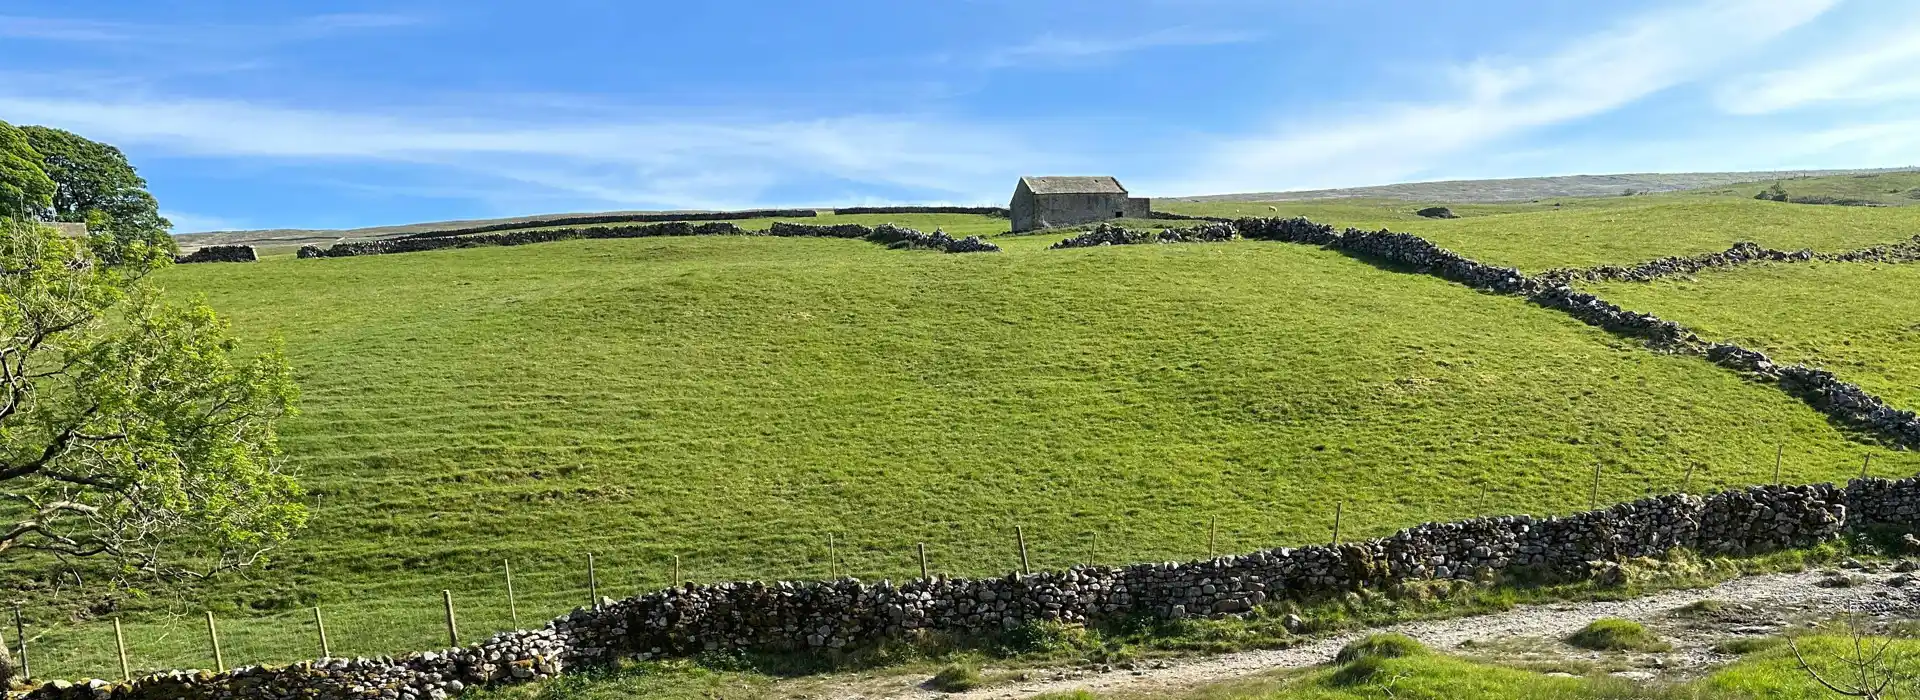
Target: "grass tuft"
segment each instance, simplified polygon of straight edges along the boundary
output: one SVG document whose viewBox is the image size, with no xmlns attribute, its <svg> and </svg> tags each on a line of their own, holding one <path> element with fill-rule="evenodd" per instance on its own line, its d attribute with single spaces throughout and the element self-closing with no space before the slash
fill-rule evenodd
<svg viewBox="0 0 1920 700">
<path fill-rule="evenodd" d="M 1365 658 L 1405 658 L 1427 653 L 1426 647 L 1419 642 L 1405 635 L 1396 633 L 1378 633 L 1348 644 L 1339 651 L 1335 659 L 1336 663 L 1349 663 Z"/>
<path fill-rule="evenodd" d="M 1619 618 L 1602 618 L 1591 623 L 1567 638 L 1567 642 L 1577 647 L 1599 651 L 1642 651 L 1651 652 L 1666 651 L 1672 648 L 1670 644 L 1661 640 L 1639 623 Z"/>
<path fill-rule="evenodd" d="M 971 663 L 959 662 L 944 667 L 928 681 L 927 687 L 942 692 L 962 692 L 979 688 L 987 684 L 977 665 Z"/>
<path fill-rule="evenodd" d="M 1740 637 L 1727 640 L 1714 645 L 1710 650 L 1721 654 L 1741 656 L 1777 648 L 1785 644 L 1785 638 L 1776 636 L 1764 637 Z"/>
</svg>

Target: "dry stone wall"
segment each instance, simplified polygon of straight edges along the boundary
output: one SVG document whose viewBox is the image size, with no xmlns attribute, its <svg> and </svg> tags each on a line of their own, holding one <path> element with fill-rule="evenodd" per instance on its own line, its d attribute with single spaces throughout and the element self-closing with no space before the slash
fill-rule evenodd
<svg viewBox="0 0 1920 700">
<path fill-rule="evenodd" d="M 1722 269 L 1767 262 L 1797 263 L 1810 261 L 1904 263 L 1920 261 L 1920 235 L 1904 241 L 1833 253 L 1816 253 L 1810 250 L 1786 251 L 1764 248 L 1753 242 L 1738 242 L 1725 251 L 1691 256 L 1674 256 L 1628 266 L 1607 265 L 1588 268 L 1556 268 L 1542 273 L 1539 277 L 1546 284 L 1561 285 L 1577 282 L 1623 281 L 1644 282 L 1662 278 L 1692 274 L 1707 269 Z"/>
<path fill-rule="evenodd" d="M 1320 245 L 1356 256 L 1441 277 L 1484 291 L 1525 296 L 1533 303 L 1565 312 L 1584 322 L 1616 334 L 1640 339 L 1656 350 L 1704 355 L 1712 362 L 1774 384 L 1828 416 L 1832 421 L 1864 432 L 1892 447 L 1920 450 L 1920 415 L 1891 407 L 1857 385 L 1837 379 L 1831 372 L 1801 365 L 1777 365 L 1760 352 L 1733 345 L 1707 343 L 1686 327 L 1650 314 L 1629 311 L 1589 293 L 1572 289 L 1565 281 L 1525 276 L 1517 270 L 1479 263 L 1410 234 L 1350 229 L 1336 233 L 1334 229 L 1302 218 L 1238 219 L 1233 225 L 1244 238 Z M 1843 261 L 1883 261 L 1920 260 L 1920 236 L 1911 241 L 1834 254 L 1815 254 L 1812 259 Z M 1777 252 L 1735 247 L 1744 253 L 1715 255 L 1729 266 L 1740 260 L 1772 259 Z M 1669 263 L 1669 269 L 1682 269 L 1695 263 Z M 1778 254 L 1790 259 L 1801 259 L 1797 254 Z"/>
<path fill-rule="evenodd" d="M 887 224 L 872 228 L 857 224 L 815 225 L 775 222 L 767 230 L 747 230 L 729 222 L 692 223 L 676 221 L 651 224 L 565 227 L 533 230 L 520 230 L 451 237 L 397 238 L 340 242 L 328 247 L 305 245 L 297 252 L 300 258 L 345 257 L 415 252 L 456 248 L 523 245 L 565 240 L 727 235 L 732 236 L 813 237 L 863 239 L 884 244 L 904 243 L 903 247 L 938 249 L 947 252 L 992 252 L 1000 249 L 978 237 L 955 239 L 940 231 L 929 234 Z"/>
<path fill-rule="evenodd" d="M 249 245 L 217 245 L 201 247 L 185 255 L 175 256 L 175 262 L 183 264 L 190 263 L 225 262 L 255 262 L 258 258 L 255 249 Z"/>
<path fill-rule="evenodd" d="M 1190 228 L 1151 231 L 1127 229 L 1113 224 L 1102 223 L 1083 233 L 1056 242 L 1048 249 L 1061 249 L 1118 245 L 1212 242 L 1236 240 L 1240 237 L 1232 226 L 1221 223 L 1212 223 Z"/>
<path fill-rule="evenodd" d="M 403 236 L 407 238 L 429 238 L 459 236 L 519 229 L 629 223 L 694 222 L 734 220 L 758 218 L 797 218 L 818 216 L 817 211 L 810 209 L 762 209 L 753 210 L 710 212 L 662 212 L 611 214 L 565 215 L 516 220 L 503 222 L 437 230 Z"/>
<path fill-rule="evenodd" d="M 29 700 L 277 698 L 419 700 L 446 698 L 471 688 L 521 683 L 628 659 L 684 656 L 715 651 L 850 651 L 923 630 L 959 635 L 990 635 L 1036 622 L 1091 623 L 1139 615 L 1168 619 L 1240 615 L 1276 599 L 1298 600 L 1427 580 L 1484 580 L 1524 571 L 1575 579 L 1608 575 L 1621 561 L 1686 548 L 1711 553 L 1758 553 L 1834 540 L 1848 527 L 1920 526 L 1920 478 L 1852 480 L 1844 489 L 1829 484 L 1755 487 L 1709 495 L 1670 494 L 1562 517 L 1515 515 L 1419 525 L 1376 540 L 1267 550 L 1200 561 L 1088 567 L 984 579 L 937 578 L 907 581 L 747 582 L 689 584 L 571 612 L 536 630 L 509 632 L 460 648 L 378 659 L 326 659 L 277 668 L 246 667 L 221 674 L 191 671 L 154 675 L 127 683 L 50 683 L 26 695 Z"/>
<path fill-rule="evenodd" d="M 969 214 L 1003 218 L 1010 218 L 1010 209 L 1003 207 L 926 206 L 883 206 L 879 207 L 859 207 L 837 208 L 833 210 L 836 215 L 878 214 Z"/>
</svg>

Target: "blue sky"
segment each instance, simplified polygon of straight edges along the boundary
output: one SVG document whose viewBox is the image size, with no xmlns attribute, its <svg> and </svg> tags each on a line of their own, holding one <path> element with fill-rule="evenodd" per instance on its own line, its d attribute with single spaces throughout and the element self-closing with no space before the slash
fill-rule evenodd
<svg viewBox="0 0 1920 700">
<path fill-rule="evenodd" d="M 228 228 L 341 227 L 566 211 L 888 203 L 1004 203 L 1018 174 L 1117 174 L 1137 194 L 1158 196 L 1350 186 L 1419 180 L 1620 172 L 1906 166 L 1920 160 L 1920 4 L 1907 0 L 1692 0 L 1543 3 L 1499 0 L 1267 0 L 633 1 L 610 0 L 316 2 L 11 0 L 0 6 L 0 121 L 58 126 L 123 147 L 183 232 Z"/>
</svg>

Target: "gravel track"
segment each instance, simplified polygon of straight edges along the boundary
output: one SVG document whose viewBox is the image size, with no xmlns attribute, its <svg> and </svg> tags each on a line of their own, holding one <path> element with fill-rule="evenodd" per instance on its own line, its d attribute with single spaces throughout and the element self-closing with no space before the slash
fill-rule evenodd
<svg viewBox="0 0 1920 700">
<path fill-rule="evenodd" d="M 1828 575 L 1812 571 L 1744 577 L 1704 589 L 1668 591 L 1630 600 L 1529 605 L 1487 615 L 1405 623 L 1377 629 L 1340 633 L 1286 649 L 1253 651 L 1152 662 L 1137 670 L 1101 672 L 1083 668 L 1044 669 L 1028 672 L 1032 679 L 964 693 L 941 693 L 922 688 L 923 676 L 872 678 L 832 685 L 827 696 L 863 700 L 979 700 L 1032 697 L 1037 694 L 1087 689 L 1097 693 L 1150 693 L 1187 689 L 1275 670 L 1305 667 L 1329 662 L 1343 645 L 1368 634 L 1384 631 L 1401 632 L 1437 649 L 1451 650 L 1468 641 L 1510 638 L 1559 639 L 1601 617 L 1621 617 L 1650 624 L 1676 644 L 1671 666 L 1695 669 L 1727 659 L 1706 649 L 1715 641 L 1737 634 L 1767 634 L 1784 622 L 1784 611 L 1832 615 L 1865 598 L 1894 602 L 1895 607 L 1912 610 L 1914 589 L 1895 589 L 1880 585 L 1895 574 L 1852 572 L 1864 582 L 1849 588 L 1826 588 L 1815 584 Z M 1672 610 L 1706 597 L 1760 612 L 1774 624 L 1744 625 L 1727 629 L 1684 629 L 1675 625 Z"/>
</svg>

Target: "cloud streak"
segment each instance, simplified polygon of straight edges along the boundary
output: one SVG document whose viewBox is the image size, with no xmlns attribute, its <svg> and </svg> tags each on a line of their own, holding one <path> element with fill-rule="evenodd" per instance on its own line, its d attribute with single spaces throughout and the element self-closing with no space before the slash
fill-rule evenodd
<svg viewBox="0 0 1920 700">
<path fill-rule="evenodd" d="M 387 13 L 340 13 L 303 16 L 279 23 L 254 25 L 222 24 L 194 24 L 190 25 L 148 24 L 10 15 L 0 15 L 0 37 L 23 40 L 68 43 L 205 48 L 228 46 L 256 47 L 329 38 L 352 32 L 403 27 L 424 24 L 424 19 L 416 16 Z"/>
<path fill-rule="evenodd" d="M 1556 52 L 1528 60 L 1484 59 L 1450 71 L 1463 97 L 1424 103 L 1391 103 L 1349 106 L 1346 112 L 1363 116 L 1305 124 L 1284 122 L 1267 134 L 1221 140 L 1210 148 L 1211 155 L 1188 177 L 1155 185 L 1159 191 L 1225 192 L 1371 184 L 1394 181 L 1430 171 L 1452 157 L 1519 134 L 1612 111 L 1663 90 L 1708 76 L 1713 69 L 1817 18 L 1838 0 L 1715 0 L 1641 15 L 1610 29 L 1573 40 Z"/>
<path fill-rule="evenodd" d="M 1766 114 L 1828 102 L 1879 103 L 1920 97 L 1920 40 L 1920 12 L 1902 22 L 1894 22 L 1892 27 L 1825 43 L 1833 46 L 1795 67 L 1732 80 L 1716 92 L 1717 104 L 1727 112 L 1740 115 Z"/>
<path fill-rule="evenodd" d="M 1188 27 L 1176 27 L 1143 34 L 1114 37 L 1079 37 L 1045 34 L 1022 44 L 989 52 L 983 59 L 984 65 L 994 68 L 1050 66 L 1065 64 L 1089 63 L 1120 55 L 1161 48 L 1211 46 L 1245 43 L 1257 40 L 1259 35 L 1249 32 L 1218 30 L 1205 30 Z"/>
<path fill-rule="evenodd" d="M 227 100 L 155 99 L 104 100 L 0 94 L 0 111 L 23 123 L 51 123 L 118 144 L 143 146 L 169 155 L 212 158 L 265 158 L 304 162 L 377 162 L 459 170 L 578 198 L 624 206 L 721 207 L 759 203 L 788 186 L 825 181 L 895 190 L 920 197 L 973 198 L 977 193 L 1000 189 L 1004 162 L 1035 155 L 1008 135 L 993 130 L 901 115 L 859 115 L 809 119 L 747 121 L 691 118 L 563 123 L 529 123 L 429 116 L 404 118 L 352 112 L 298 109 Z"/>
</svg>

